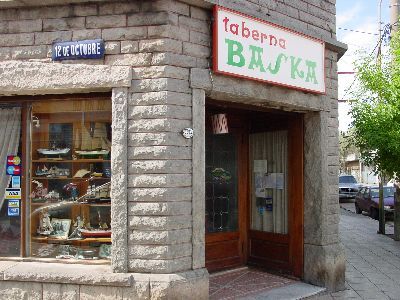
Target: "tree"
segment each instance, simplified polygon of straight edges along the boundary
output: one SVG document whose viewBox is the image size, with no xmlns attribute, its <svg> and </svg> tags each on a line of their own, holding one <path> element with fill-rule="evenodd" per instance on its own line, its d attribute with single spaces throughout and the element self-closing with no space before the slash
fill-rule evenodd
<svg viewBox="0 0 400 300">
<path fill-rule="evenodd" d="M 376 173 L 399 179 L 400 171 L 400 40 L 398 34 L 392 38 L 389 58 L 376 60 L 371 56 L 363 56 L 356 64 L 356 78 L 359 84 L 357 89 L 353 90 L 352 93 L 355 100 L 350 113 L 353 118 L 352 124 L 354 132 L 353 138 L 355 144 L 360 150 L 361 157 L 366 164 L 375 168 Z M 400 190 L 397 188 L 397 195 L 400 196 Z"/>
<path fill-rule="evenodd" d="M 366 164 L 375 167 L 375 171 L 382 173 L 390 177 L 395 177 L 398 173 L 400 176 L 400 40 L 397 35 L 391 40 L 392 46 L 391 51 L 392 60 L 387 60 L 381 63 L 370 56 L 366 56 L 359 60 L 356 65 L 356 77 L 359 83 L 358 88 L 352 93 L 355 100 L 352 105 L 351 113 L 353 120 L 352 125 L 354 133 L 353 138 L 354 143 L 360 150 L 361 156 Z"/>
</svg>

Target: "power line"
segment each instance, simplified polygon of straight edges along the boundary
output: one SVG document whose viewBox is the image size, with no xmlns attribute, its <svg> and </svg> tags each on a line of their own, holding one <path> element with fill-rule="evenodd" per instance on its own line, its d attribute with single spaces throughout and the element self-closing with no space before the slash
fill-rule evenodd
<svg viewBox="0 0 400 300">
<path fill-rule="evenodd" d="M 381 43 L 384 37 L 385 36 L 381 36 L 381 37 L 378 41 L 374 48 L 371 52 L 369 56 L 371 56 L 379 46 Z M 344 100 L 346 96 L 356 81 L 357 78 L 354 78 L 353 82 L 351 84 L 347 90 L 346 88 L 346 91 L 343 97 Z M 386 24 L 384 27 L 384 31 L 385 29 L 385 28 L 389 26 L 390 28 L 391 26 L 391 24 Z"/>
<path fill-rule="evenodd" d="M 338 29 L 348 31 L 359 33 L 373 35 L 378 35 L 380 34 L 369 32 L 361 31 L 347 28 L 339 27 L 337 27 Z"/>
</svg>

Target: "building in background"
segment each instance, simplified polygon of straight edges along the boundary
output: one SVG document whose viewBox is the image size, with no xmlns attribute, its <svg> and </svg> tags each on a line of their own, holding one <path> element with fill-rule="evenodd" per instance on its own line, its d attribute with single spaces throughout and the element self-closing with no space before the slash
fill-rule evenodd
<svg viewBox="0 0 400 300">
<path fill-rule="evenodd" d="M 211 1 L 206 0 L 104 1 L 50 1 L 37 1 L 0 1 L 0 103 L 1 123 L 7 135 L 1 135 L 2 196 L 0 243 L 0 292 L 5 297 L 85 297 L 145 299 L 167 298 L 207 299 L 209 272 L 250 265 L 286 273 L 305 281 L 334 290 L 344 289 L 345 257 L 338 233 L 339 209 L 337 204 L 339 159 L 338 152 L 337 62 L 347 47 L 335 39 L 335 1 Z"/>
<path fill-rule="evenodd" d="M 374 174 L 374 170 L 371 167 L 364 165 L 358 154 L 350 154 L 346 157 L 345 166 L 345 173 L 353 175 L 356 178 L 358 182 L 369 185 L 377 185 L 379 182 L 378 176 Z"/>
</svg>

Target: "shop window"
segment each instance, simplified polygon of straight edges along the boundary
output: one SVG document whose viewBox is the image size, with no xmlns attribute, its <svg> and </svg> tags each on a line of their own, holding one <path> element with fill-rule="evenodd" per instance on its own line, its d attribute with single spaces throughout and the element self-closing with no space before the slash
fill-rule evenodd
<svg viewBox="0 0 400 300">
<path fill-rule="evenodd" d="M 65 260 L 98 260 L 110 258 L 111 242 L 111 219 L 110 214 L 111 204 L 110 191 L 111 167 L 111 100 L 98 100 L 70 101 L 46 101 L 33 103 L 31 110 L 31 142 L 30 153 L 31 161 L 29 187 L 30 236 L 29 251 L 30 256 L 41 258 L 55 258 Z"/>
</svg>

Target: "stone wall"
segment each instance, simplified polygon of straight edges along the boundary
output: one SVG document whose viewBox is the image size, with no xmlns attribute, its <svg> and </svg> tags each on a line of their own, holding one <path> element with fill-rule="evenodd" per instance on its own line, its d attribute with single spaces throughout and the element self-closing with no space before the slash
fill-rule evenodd
<svg viewBox="0 0 400 300">
<path fill-rule="evenodd" d="M 128 157 L 127 172 L 128 254 L 127 271 L 146 273 L 174 273 L 204 267 L 204 172 L 204 102 L 205 95 L 217 99 L 305 113 L 305 280 L 334 289 L 340 288 L 344 274 L 342 267 L 343 252 L 338 239 L 337 172 L 338 166 L 336 49 L 343 47 L 335 41 L 335 0 L 274 1 L 182 0 L 157 0 L 152 1 L 103 1 L 81 4 L 0 10 L 0 61 L 13 60 L 54 64 L 76 64 L 84 70 L 86 65 L 128 66 L 132 71 L 132 81 L 128 91 L 127 111 Z M 327 41 L 326 60 L 327 95 L 316 95 L 255 82 L 210 74 L 211 60 L 211 4 L 219 4 Z M 51 61 L 51 42 L 82 39 L 104 38 L 106 49 L 105 59 L 56 62 Z M 184 127 L 195 127 L 195 136 L 192 141 L 184 139 L 180 133 Z M 310 268 L 312 254 L 319 262 L 320 269 Z M 90 91 L 102 90 L 91 82 Z"/>
<path fill-rule="evenodd" d="M 203 225 L 192 226 L 192 141 L 183 138 L 181 132 L 183 128 L 192 127 L 192 90 L 189 85 L 189 68 L 208 65 L 209 48 L 204 46 L 210 43 L 208 13 L 198 8 L 174 1 L 127 1 L 121 2 L 15 9 L 0 10 L 1 33 L 0 38 L 0 60 L 5 61 L 13 60 L 54 64 L 51 60 L 51 43 L 59 41 L 102 38 L 105 42 L 106 52 L 104 59 L 94 60 L 64 61 L 55 64 L 78 64 L 118 66 L 128 66 L 132 68 L 132 80 L 127 103 L 128 161 L 127 169 L 128 229 L 128 270 L 132 272 L 157 273 L 170 273 L 197 268 L 204 268 L 204 251 L 197 250 L 196 258 L 192 258 L 192 231 L 197 230 L 200 250 L 204 235 Z M 37 74 L 27 86 L 42 85 L 49 81 L 46 75 Z M 11 90 L 9 94 L 26 93 Z M 51 86 L 57 87 L 57 82 L 50 81 Z M 86 67 L 76 66 L 84 71 Z M 91 91 L 96 91 L 92 84 Z M 124 270 L 122 265 L 118 270 Z"/>
</svg>

